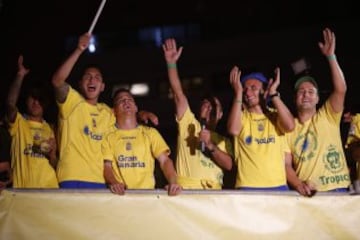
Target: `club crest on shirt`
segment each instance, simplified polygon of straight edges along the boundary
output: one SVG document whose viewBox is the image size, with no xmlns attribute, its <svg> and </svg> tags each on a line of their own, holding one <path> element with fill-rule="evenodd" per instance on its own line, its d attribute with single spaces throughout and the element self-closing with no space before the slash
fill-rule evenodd
<svg viewBox="0 0 360 240">
<path fill-rule="evenodd" d="M 248 136 L 245 138 L 245 142 L 248 146 L 249 145 L 252 143 L 252 136 Z"/>
<path fill-rule="evenodd" d="M 344 167 L 343 163 L 344 162 L 340 161 L 341 155 L 334 145 L 330 145 L 327 149 L 327 151 L 325 155 L 323 157 L 323 161 L 325 164 L 326 169 L 332 172 L 333 173 L 337 173 L 341 171 Z"/>
<path fill-rule="evenodd" d="M 310 131 L 306 134 L 301 134 L 296 138 L 294 146 L 295 148 L 295 153 L 294 151 L 295 158 L 299 160 L 300 161 L 305 161 L 310 160 L 315 156 L 315 152 L 318 148 L 318 143 L 317 139 L 315 135 L 312 131 Z"/>
<path fill-rule="evenodd" d="M 264 124 L 261 122 L 259 122 L 257 127 L 258 131 L 261 131 L 259 132 L 264 131 Z"/>
<path fill-rule="evenodd" d="M 97 125 L 95 118 L 92 118 L 92 125 L 94 129 L 95 127 L 96 129 Z"/>
<path fill-rule="evenodd" d="M 127 142 L 126 145 L 126 149 L 127 151 L 131 151 L 132 150 L 132 146 L 130 142 Z"/>
<path fill-rule="evenodd" d="M 38 132 L 36 132 L 33 136 L 34 141 L 36 142 L 41 140 L 41 134 Z"/>
</svg>

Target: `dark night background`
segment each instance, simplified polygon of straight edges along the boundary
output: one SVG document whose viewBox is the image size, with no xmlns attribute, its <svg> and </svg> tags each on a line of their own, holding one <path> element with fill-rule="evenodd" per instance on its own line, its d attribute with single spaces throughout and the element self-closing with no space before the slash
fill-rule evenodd
<svg viewBox="0 0 360 240">
<path fill-rule="evenodd" d="M 113 85 L 146 82 L 150 85 L 150 95 L 137 98 L 139 107 L 156 113 L 160 119 L 159 130 L 167 141 L 174 153 L 176 147 L 176 128 L 173 103 L 169 96 L 169 89 L 165 62 L 160 44 L 166 37 L 174 37 L 184 49 L 179 65 L 179 70 L 186 93 L 195 112 L 199 98 L 206 93 L 211 92 L 219 96 L 224 105 L 225 117 L 231 103 L 232 91 L 228 82 L 229 72 L 234 65 L 238 65 L 245 73 L 253 70 L 262 71 L 270 78 L 276 65 L 281 68 L 281 96 L 291 109 L 293 109 L 292 88 L 296 77 L 290 64 L 304 57 L 310 66 L 308 70 L 318 81 L 323 100 L 331 90 L 328 66 L 318 47 L 317 42 L 322 40 L 322 30 L 329 26 L 336 34 L 336 53 L 348 84 L 346 108 L 355 107 L 360 103 L 358 92 L 360 84 L 358 73 L 360 62 L 359 9 L 355 1 L 314 1 L 304 0 L 287 1 L 283 0 L 275 1 L 256 0 L 236 1 L 227 0 L 217 1 L 195 0 L 171 1 L 107 0 L 104 8 L 93 33 L 98 38 L 97 53 L 83 53 L 71 76 L 70 82 L 74 87 L 79 76 L 78 70 L 87 63 L 96 62 L 103 66 L 105 73 L 106 89 L 101 100 L 109 103 Z M 49 89 L 48 93 L 52 98 L 51 76 L 61 63 L 76 46 L 78 37 L 88 30 L 100 4 L 101 0 L 53 0 L 47 1 L 33 0 L 0 0 L 0 43 L 1 62 L 0 77 L 1 109 L 10 83 L 15 75 L 18 55 L 23 53 L 25 65 L 31 69 L 24 86 L 39 83 Z M 51 122 L 56 121 L 56 107 L 54 104 L 45 117 Z M 225 132 L 224 126 L 227 119 L 220 121 L 220 131 Z"/>
</svg>

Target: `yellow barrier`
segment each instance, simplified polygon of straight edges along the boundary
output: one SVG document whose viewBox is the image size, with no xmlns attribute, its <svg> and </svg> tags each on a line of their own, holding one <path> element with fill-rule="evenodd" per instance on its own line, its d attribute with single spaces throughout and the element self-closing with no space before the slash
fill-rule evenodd
<svg viewBox="0 0 360 240">
<path fill-rule="evenodd" d="M 184 191 L 180 196 L 170 197 L 162 190 L 156 190 L 142 191 L 130 190 L 123 196 L 115 195 L 106 190 L 3 190 L 0 196 L 0 239 L 8 240 L 55 239 L 80 239 L 154 239 L 158 240 L 165 239 L 295 239 L 360 239 L 360 195 L 336 194 L 318 194 L 312 198 L 301 197 L 296 192 L 246 192 L 233 190 L 225 191 Z"/>
</svg>

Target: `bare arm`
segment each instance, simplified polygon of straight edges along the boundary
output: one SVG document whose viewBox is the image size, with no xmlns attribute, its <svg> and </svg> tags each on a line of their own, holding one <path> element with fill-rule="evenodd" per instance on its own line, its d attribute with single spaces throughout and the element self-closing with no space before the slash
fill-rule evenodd
<svg viewBox="0 0 360 240">
<path fill-rule="evenodd" d="M 280 128 L 285 132 L 289 132 L 293 130 L 295 126 L 295 123 L 294 118 L 292 114 L 288 108 L 281 99 L 279 95 L 278 96 L 272 97 L 271 100 L 278 113 L 277 123 Z M 277 89 L 280 83 L 280 69 L 276 67 L 275 72 L 275 80 L 274 82 L 271 78 L 268 85 L 268 89 L 266 90 L 265 97 L 274 95 L 277 93 Z"/>
<path fill-rule="evenodd" d="M 339 112 L 343 111 L 345 96 L 347 88 L 344 76 L 342 71 L 337 61 L 335 54 L 335 47 L 336 43 L 335 34 L 329 29 L 327 28 L 323 30 L 324 43 L 319 42 L 319 47 L 323 55 L 327 57 L 329 64 L 333 86 L 333 90 L 329 98 L 330 103 L 334 111 L 335 112 Z"/>
<path fill-rule="evenodd" d="M 45 155 L 47 155 L 46 157 L 48 158 L 51 165 L 55 170 L 56 168 L 56 167 L 58 160 L 56 152 L 56 142 L 55 138 L 50 138 L 48 141 L 48 143 L 50 147 L 49 152 Z"/>
<path fill-rule="evenodd" d="M 18 70 L 15 78 L 13 82 L 10 87 L 7 99 L 7 117 L 10 122 L 14 122 L 18 111 L 17 107 L 17 103 L 22 84 L 25 77 L 29 72 L 29 69 L 25 68 L 23 64 L 23 57 L 21 54 L 18 59 Z"/>
<path fill-rule="evenodd" d="M 170 83 L 171 88 L 174 95 L 174 99 L 176 107 L 176 114 L 178 119 L 182 118 L 183 115 L 188 107 L 188 101 L 183 91 L 176 64 L 182 52 L 182 46 L 178 50 L 176 46 L 176 41 L 173 39 L 167 39 L 163 45 L 164 54 L 168 69 L 168 75 Z"/>
<path fill-rule="evenodd" d="M 211 141 L 211 132 L 207 129 L 202 129 L 199 134 L 199 139 L 200 141 L 205 143 L 205 147 L 207 148 L 211 155 L 211 159 L 217 163 L 220 167 L 226 170 L 231 170 L 232 168 L 233 161 L 232 156 L 218 148 L 216 144 Z"/>
<path fill-rule="evenodd" d="M 156 126 L 158 126 L 159 122 L 158 116 L 153 113 L 148 111 L 142 110 L 137 113 L 137 115 L 138 121 L 142 123 L 148 124 L 149 120 Z"/>
<path fill-rule="evenodd" d="M 304 196 L 312 196 L 312 190 L 310 186 L 304 182 L 299 179 L 293 167 L 292 161 L 292 157 L 291 153 L 285 153 L 285 163 L 286 175 L 288 184 L 294 188 L 298 193 Z"/>
<path fill-rule="evenodd" d="M 104 174 L 105 182 L 108 184 L 111 191 L 112 192 L 116 194 L 123 195 L 125 192 L 125 185 L 117 180 L 113 172 L 112 161 L 104 159 Z"/>
<path fill-rule="evenodd" d="M 243 91 L 242 86 L 240 80 L 241 72 L 236 65 L 231 69 L 230 76 L 230 84 L 232 87 L 234 91 L 234 97 L 232 107 L 231 107 L 227 123 L 227 129 L 229 134 L 233 136 L 237 136 L 240 132 L 242 128 L 241 116 L 242 114 L 242 103 Z"/>
<path fill-rule="evenodd" d="M 181 186 L 177 184 L 177 175 L 174 167 L 173 162 L 168 156 L 168 152 L 164 152 L 158 157 L 157 158 L 158 161 L 161 169 L 164 174 L 164 175 L 168 182 L 168 186 L 166 187 L 168 191 L 168 195 L 172 196 L 174 195 L 178 195 L 181 191 Z"/>
<path fill-rule="evenodd" d="M 65 82 L 66 80 L 69 76 L 74 66 L 79 58 L 83 52 L 88 46 L 90 41 L 91 36 L 88 32 L 79 37 L 78 46 L 73 52 L 57 70 L 53 76 L 52 79 L 52 83 L 55 89 L 56 99 L 58 101 L 62 103 L 64 102 L 67 96 L 69 89 L 69 85 Z"/>
</svg>

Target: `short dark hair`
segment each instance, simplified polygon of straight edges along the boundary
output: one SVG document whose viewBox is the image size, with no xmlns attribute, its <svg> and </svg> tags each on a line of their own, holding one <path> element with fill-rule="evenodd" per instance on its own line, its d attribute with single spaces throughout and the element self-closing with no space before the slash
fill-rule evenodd
<svg viewBox="0 0 360 240">
<path fill-rule="evenodd" d="M 217 96 L 210 94 L 206 94 L 201 97 L 201 101 L 207 100 L 211 102 L 212 104 L 214 103 L 215 105 L 215 98 L 219 98 Z"/>
<path fill-rule="evenodd" d="M 36 86 L 35 86 L 28 88 L 25 93 L 25 97 L 26 101 L 29 97 L 31 97 L 39 101 L 40 104 L 44 110 L 49 106 L 50 102 L 49 96 L 47 91 L 44 88 Z"/>
<path fill-rule="evenodd" d="M 120 88 L 116 90 L 115 91 L 113 94 L 113 98 L 112 96 L 113 103 L 115 99 L 118 94 L 124 92 L 128 93 L 132 96 L 133 96 L 129 89 L 125 88 Z"/>
<path fill-rule="evenodd" d="M 82 69 L 81 75 L 82 74 L 84 74 L 87 69 L 91 68 L 95 68 L 99 71 L 102 76 L 104 82 L 105 77 L 104 75 L 103 68 L 100 64 L 94 63 L 89 63 L 85 65 L 84 66 Z"/>
<path fill-rule="evenodd" d="M 220 107 L 221 111 L 223 111 L 223 107 L 219 98 L 219 97 L 208 93 L 204 95 L 203 95 L 201 99 L 201 105 L 204 100 L 208 100 L 213 108 L 215 109 L 213 110 L 211 112 L 211 116 L 215 117 L 216 113 L 215 108 L 216 107 L 216 103 L 215 99 L 219 99 L 218 100 L 220 103 Z"/>
</svg>

